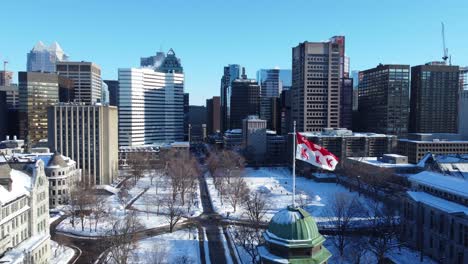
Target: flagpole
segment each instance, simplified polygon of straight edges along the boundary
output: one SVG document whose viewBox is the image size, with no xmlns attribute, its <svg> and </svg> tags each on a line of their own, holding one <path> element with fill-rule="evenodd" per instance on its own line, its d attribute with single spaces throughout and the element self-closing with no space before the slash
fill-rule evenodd
<svg viewBox="0 0 468 264">
<path fill-rule="evenodd" d="M 295 202 L 295 195 L 296 181 L 295 168 L 296 150 L 296 121 L 294 121 L 293 124 L 293 163 L 292 167 L 293 181 L 292 186 L 293 184 L 292 191 L 292 205 L 294 209 L 296 207 Z"/>
</svg>

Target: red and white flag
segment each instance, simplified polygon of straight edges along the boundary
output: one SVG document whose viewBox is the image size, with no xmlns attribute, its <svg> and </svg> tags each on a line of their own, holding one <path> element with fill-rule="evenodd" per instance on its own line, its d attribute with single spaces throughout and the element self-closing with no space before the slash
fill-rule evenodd
<svg viewBox="0 0 468 264">
<path fill-rule="evenodd" d="M 303 136 L 299 133 L 296 133 L 297 142 L 296 153 L 296 158 L 323 169 L 333 171 L 338 163 L 338 158 L 326 149 L 309 141 Z"/>
</svg>

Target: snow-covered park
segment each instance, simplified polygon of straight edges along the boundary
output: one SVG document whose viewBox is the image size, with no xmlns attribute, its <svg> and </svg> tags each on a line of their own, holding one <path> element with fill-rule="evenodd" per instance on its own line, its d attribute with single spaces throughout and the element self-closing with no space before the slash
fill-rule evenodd
<svg viewBox="0 0 468 264">
<path fill-rule="evenodd" d="M 128 190 L 128 196 L 124 199 L 119 197 L 118 193 L 106 195 L 100 197 L 104 202 L 104 210 L 106 214 L 98 219 L 97 224 L 93 214 L 84 218 L 84 230 L 82 230 L 80 218 L 76 216 L 73 218 L 69 216 L 57 226 L 57 230 L 61 232 L 65 232 L 83 236 L 102 236 L 108 234 L 116 221 L 121 220 L 132 211 L 135 214 L 142 229 L 147 229 L 156 228 L 168 225 L 168 210 L 165 201 L 171 197 L 172 189 L 170 182 L 164 177 L 155 177 L 152 179 L 147 175 L 138 179 L 135 185 Z M 183 213 L 184 218 L 197 216 L 202 213 L 202 208 L 198 185 L 198 181 L 195 190 L 186 196 L 185 206 L 179 205 Z"/>
<path fill-rule="evenodd" d="M 259 169 L 247 168 L 244 170 L 243 175 L 250 192 L 260 192 L 264 194 L 268 202 L 266 207 L 267 211 L 264 217 L 264 221 L 269 221 L 274 214 L 280 210 L 285 208 L 292 203 L 292 176 L 290 170 L 286 168 L 268 168 L 264 167 Z M 314 180 L 301 177 L 296 177 L 296 203 L 301 206 L 314 216 L 318 223 L 327 221 L 331 216 L 331 212 L 327 207 L 338 193 L 344 193 L 354 197 L 355 195 L 364 205 L 369 201 L 363 196 L 358 197 L 358 193 L 350 191 L 341 185 L 334 183 L 315 182 Z M 240 206 L 236 209 L 236 213 L 226 198 L 222 199 L 218 191 L 213 184 L 213 178 L 208 175 L 206 178 L 214 208 L 217 212 L 226 217 L 240 219 L 245 218 L 245 209 Z"/>
<path fill-rule="evenodd" d="M 200 256 L 200 250 L 197 229 L 191 228 L 193 229 L 185 229 L 141 240 L 136 244 L 136 248 L 131 255 L 128 263 L 177 263 L 196 264 L 201 263 Z"/>
</svg>

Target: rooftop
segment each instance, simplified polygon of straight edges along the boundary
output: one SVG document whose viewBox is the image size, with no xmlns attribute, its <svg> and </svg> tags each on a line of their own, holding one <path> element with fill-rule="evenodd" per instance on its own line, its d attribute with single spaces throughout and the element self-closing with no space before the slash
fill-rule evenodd
<svg viewBox="0 0 468 264">
<path fill-rule="evenodd" d="M 468 181 L 458 178 L 451 176 L 446 176 L 439 173 L 432 172 L 428 171 L 424 171 L 417 174 L 413 175 L 409 177 L 409 181 L 416 183 L 421 184 L 428 186 L 447 192 L 464 197 L 468 197 Z"/>
<path fill-rule="evenodd" d="M 374 166 L 384 168 L 399 168 L 404 167 L 411 168 L 415 168 L 418 166 L 417 165 L 409 163 L 399 163 L 397 164 L 384 162 L 379 160 L 378 157 L 348 157 L 348 159 L 350 159 L 368 164 Z"/>
<path fill-rule="evenodd" d="M 414 200 L 425 204 L 443 211 L 450 214 L 461 213 L 468 215 L 468 207 L 434 196 L 424 192 L 418 192 L 408 191 L 407 194 Z"/>
<path fill-rule="evenodd" d="M 13 200 L 24 195 L 28 195 L 31 187 L 31 177 L 25 173 L 21 171 L 14 169 L 10 169 L 9 176 L 12 182 L 11 190 L 6 189 L 4 186 L 0 185 L 0 204 L 4 204 L 8 203 Z M 0 175 L 3 178 L 7 178 L 8 175 Z"/>
</svg>

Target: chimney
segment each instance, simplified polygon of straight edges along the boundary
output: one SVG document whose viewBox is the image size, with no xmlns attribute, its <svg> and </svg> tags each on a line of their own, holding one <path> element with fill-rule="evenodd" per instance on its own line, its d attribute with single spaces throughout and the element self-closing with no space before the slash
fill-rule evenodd
<svg viewBox="0 0 468 264">
<path fill-rule="evenodd" d="M 242 67 L 242 73 L 241 78 L 243 79 L 247 79 L 247 77 L 245 73 L 245 67 Z"/>
<path fill-rule="evenodd" d="M 9 135 L 6 135 L 6 140 L 9 140 Z"/>
<path fill-rule="evenodd" d="M 17 136 L 15 134 L 13 137 L 13 140 L 17 140 Z"/>
</svg>

